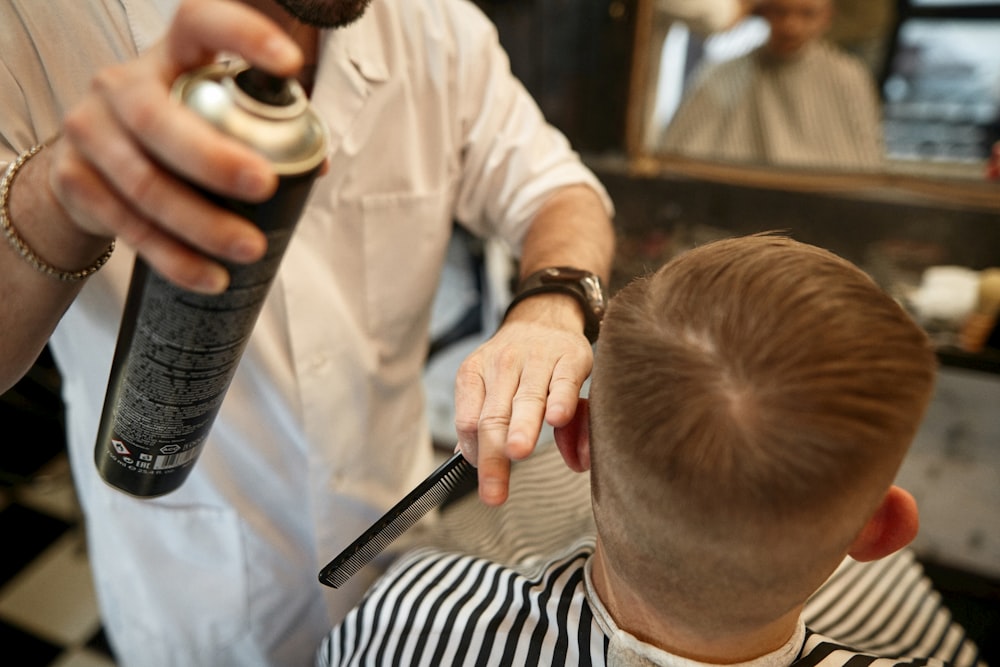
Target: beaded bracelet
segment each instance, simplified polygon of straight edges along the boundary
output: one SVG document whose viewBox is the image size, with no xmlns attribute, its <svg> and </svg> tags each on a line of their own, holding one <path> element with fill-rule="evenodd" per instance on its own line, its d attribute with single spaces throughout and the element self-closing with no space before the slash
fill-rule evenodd
<svg viewBox="0 0 1000 667">
<path fill-rule="evenodd" d="M 7 168 L 0 182 L 0 226 L 8 242 L 18 255 L 38 271 L 63 281 L 74 282 L 82 280 L 96 272 L 110 259 L 115 247 L 115 242 L 113 239 L 106 250 L 88 267 L 75 271 L 66 271 L 53 266 L 45 261 L 36 254 L 12 225 L 8 201 L 10 190 L 16 175 L 22 166 L 43 148 L 45 144 L 39 144 L 20 154 Z"/>
</svg>

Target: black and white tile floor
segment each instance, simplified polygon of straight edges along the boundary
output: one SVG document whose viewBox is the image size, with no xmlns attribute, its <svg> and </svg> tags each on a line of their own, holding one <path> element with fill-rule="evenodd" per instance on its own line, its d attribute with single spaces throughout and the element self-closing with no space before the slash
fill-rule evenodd
<svg viewBox="0 0 1000 667">
<path fill-rule="evenodd" d="M 44 358 L 29 375 L 0 401 L 0 587 L 0 663 L 29 667 L 113 667 L 115 663 L 104 639 L 92 582 L 81 520 L 64 447 L 60 407 L 53 391 L 57 379 L 48 359 Z M 16 655 L 16 663 L 5 662 Z"/>
<path fill-rule="evenodd" d="M 65 457 L 54 458 L 38 471 L 39 478 L 13 495 L 5 491 L 0 502 L 0 529 L 5 545 L 0 556 L 0 645 L 5 653 L 16 657 L 19 667 L 113 667 L 114 663 L 103 636 L 81 529 L 77 518 Z"/>
</svg>

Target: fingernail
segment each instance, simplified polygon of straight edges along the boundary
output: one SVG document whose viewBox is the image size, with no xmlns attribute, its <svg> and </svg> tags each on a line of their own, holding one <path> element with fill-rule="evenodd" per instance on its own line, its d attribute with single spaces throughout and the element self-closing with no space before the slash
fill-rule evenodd
<svg viewBox="0 0 1000 667">
<path fill-rule="evenodd" d="M 213 267 L 202 272 L 196 286 L 197 290 L 207 294 L 218 294 L 224 291 L 228 287 L 229 281 L 229 277 L 228 273 L 224 268 L 218 267 Z"/>
<path fill-rule="evenodd" d="M 230 257 L 233 261 L 248 263 L 259 260 L 263 255 L 266 250 L 266 239 L 262 242 L 260 238 L 254 237 L 247 237 L 241 236 L 232 243 L 229 253 Z"/>
<path fill-rule="evenodd" d="M 287 39 L 275 36 L 268 40 L 264 45 L 264 49 L 269 59 L 280 61 L 284 64 L 288 64 L 299 59 L 299 50 L 294 44 Z"/>
<path fill-rule="evenodd" d="M 263 172 L 255 168 L 245 168 L 240 173 L 238 179 L 238 187 L 243 196 L 252 200 L 258 199 L 266 195 L 270 187 L 271 175 Z"/>
<path fill-rule="evenodd" d="M 456 451 L 461 452 L 464 457 L 471 463 L 475 464 L 476 460 L 473 448 L 467 443 L 460 441 L 456 444 Z"/>
<path fill-rule="evenodd" d="M 482 482 L 481 480 L 479 487 L 480 494 L 483 499 L 489 502 L 496 502 L 504 500 L 504 486 L 499 482 L 493 481 Z"/>
</svg>

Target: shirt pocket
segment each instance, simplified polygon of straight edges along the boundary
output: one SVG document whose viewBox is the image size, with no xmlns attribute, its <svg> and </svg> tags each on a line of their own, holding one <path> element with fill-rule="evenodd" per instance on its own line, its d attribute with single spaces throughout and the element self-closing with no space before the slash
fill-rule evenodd
<svg viewBox="0 0 1000 667">
<path fill-rule="evenodd" d="M 384 358 L 409 353 L 414 344 L 425 346 L 428 337 L 431 308 L 440 277 L 452 228 L 451 206 L 445 189 L 429 193 L 391 193 L 365 196 L 362 201 L 364 242 L 365 318 L 369 334 L 380 343 L 380 356 Z"/>
<path fill-rule="evenodd" d="M 110 621 L 121 629 L 128 627 L 120 641 L 126 642 L 125 654 L 134 656 L 145 650 L 153 663 L 155 655 L 211 653 L 245 635 L 249 630 L 248 583 L 246 577 L 248 570 L 238 518 L 232 510 L 201 505 L 178 507 L 165 505 L 146 499 L 132 499 L 116 493 L 101 510 L 113 513 L 114 527 L 98 536 L 94 556 L 103 560 L 106 567 L 98 568 L 106 593 L 107 612 L 115 617 Z"/>
</svg>

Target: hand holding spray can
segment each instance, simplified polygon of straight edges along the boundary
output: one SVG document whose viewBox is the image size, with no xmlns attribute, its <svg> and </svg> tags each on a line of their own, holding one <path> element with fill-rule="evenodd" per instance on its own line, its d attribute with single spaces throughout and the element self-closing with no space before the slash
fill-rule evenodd
<svg viewBox="0 0 1000 667">
<path fill-rule="evenodd" d="M 234 201 L 205 192 L 206 198 L 249 219 L 268 236 L 268 248 L 265 257 L 249 265 L 227 264 L 231 285 L 220 295 L 204 295 L 190 292 L 165 281 L 140 258 L 136 258 L 112 366 L 95 451 L 95 464 L 107 483 L 139 498 L 163 495 L 178 488 L 192 470 L 217 415 L 312 186 L 326 156 L 328 141 L 324 125 L 311 109 L 303 89 L 293 80 L 274 77 L 238 61 L 210 66 L 183 76 L 174 84 L 173 96 L 225 133 L 249 145 L 270 160 L 280 179 L 275 196 L 259 204 Z"/>
</svg>

